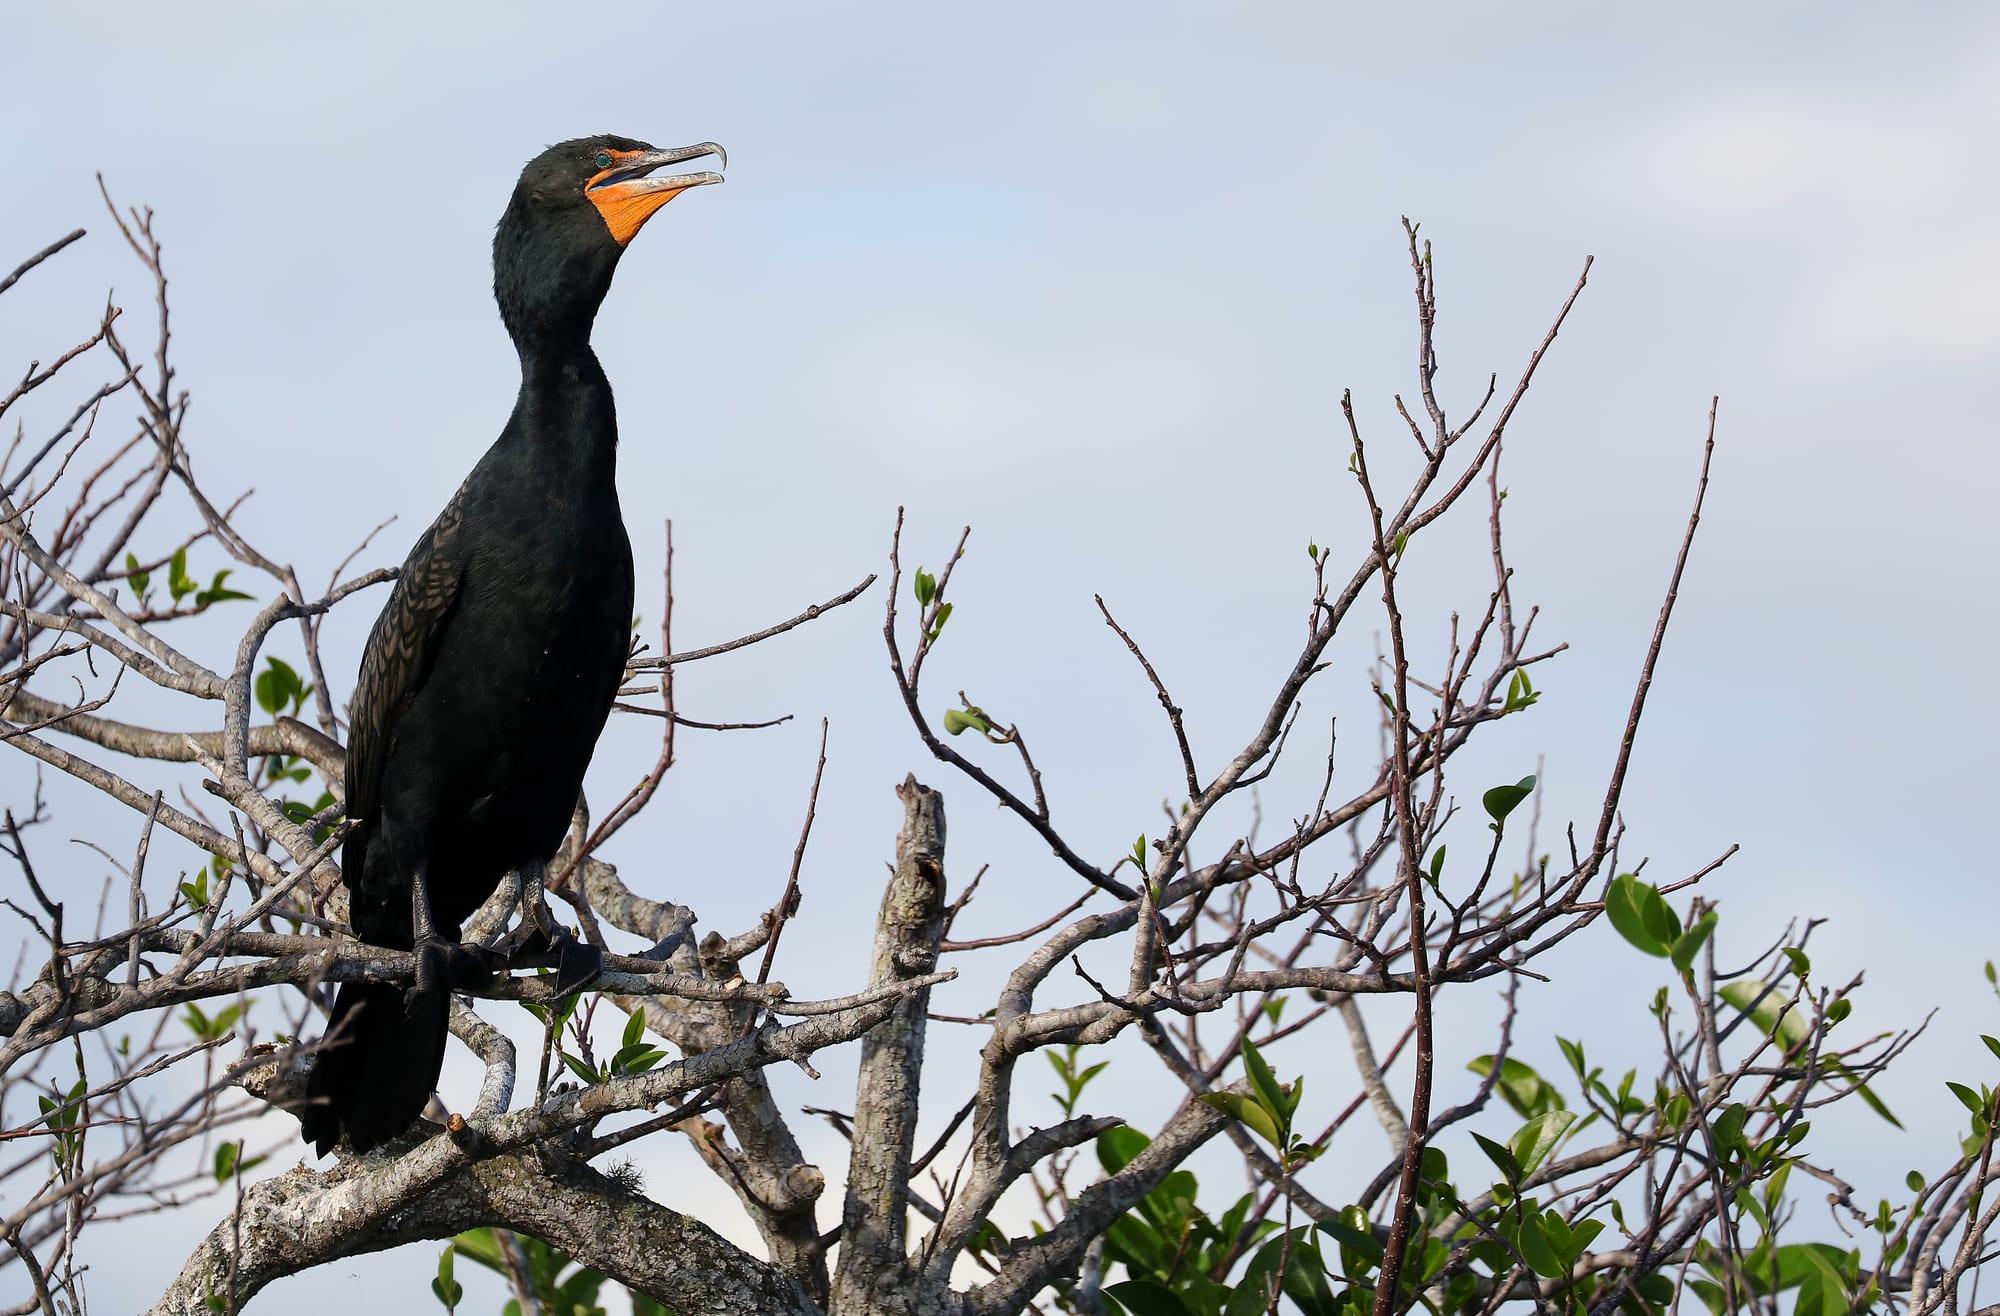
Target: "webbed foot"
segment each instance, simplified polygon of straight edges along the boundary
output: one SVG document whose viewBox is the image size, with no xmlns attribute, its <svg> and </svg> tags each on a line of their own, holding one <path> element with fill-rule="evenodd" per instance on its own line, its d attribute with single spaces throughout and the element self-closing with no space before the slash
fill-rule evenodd
<svg viewBox="0 0 2000 1316">
<path fill-rule="evenodd" d="M 418 941 L 414 949 L 416 957 L 415 983 L 405 994 L 405 1012 L 412 1018 L 424 1013 L 439 993 L 446 993 L 457 987 L 482 984 L 493 978 L 494 964 L 488 952 L 481 948 L 439 938 Z"/>
<path fill-rule="evenodd" d="M 555 934 L 555 949 L 557 953 L 557 970 L 555 986 L 559 996 L 566 996 L 580 991 L 596 980 L 602 973 L 604 958 L 600 949 L 581 940 L 563 928 L 558 927 Z"/>
</svg>

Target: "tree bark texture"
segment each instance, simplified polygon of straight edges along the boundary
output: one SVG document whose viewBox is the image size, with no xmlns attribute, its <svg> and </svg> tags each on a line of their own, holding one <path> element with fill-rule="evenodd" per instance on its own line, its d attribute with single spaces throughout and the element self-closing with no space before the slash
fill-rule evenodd
<svg viewBox="0 0 2000 1316">
<path fill-rule="evenodd" d="M 888 1018 L 862 1040 L 852 1153 L 844 1206 L 841 1257 L 835 1276 L 831 1312 L 836 1316 L 916 1311 L 918 1295 L 905 1249 L 910 1165 L 918 1111 L 929 994 L 928 988 L 903 997 Z M 936 968 L 945 910 L 944 852 L 946 828 L 942 796 L 910 776 L 896 789 L 906 814 L 897 845 L 897 862 L 880 906 L 869 984 L 879 986 L 928 974 Z"/>
</svg>

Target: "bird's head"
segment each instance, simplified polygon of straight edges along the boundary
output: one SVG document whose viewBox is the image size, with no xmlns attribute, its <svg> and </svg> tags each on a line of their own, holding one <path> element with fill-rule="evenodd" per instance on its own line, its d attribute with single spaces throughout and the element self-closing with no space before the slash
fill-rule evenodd
<svg viewBox="0 0 2000 1316">
<path fill-rule="evenodd" d="M 644 142 L 609 134 L 571 140 L 549 148 L 526 165 L 516 190 L 515 203 L 545 222 L 573 210 L 579 218 L 594 214 L 608 238 L 622 248 L 634 238 L 648 219 L 683 190 L 724 181 L 717 171 L 660 173 L 668 166 L 710 156 L 726 167 L 724 148 L 712 142 L 663 150 Z"/>
<path fill-rule="evenodd" d="M 538 155 L 525 166 L 495 236 L 496 292 L 511 331 L 533 321 L 564 320 L 581 311 L 586 329 L 608 287 L 619 256 L 649 219 L 683 190 L 724 181 L 719 171 L 663 172 L 670 166 L 710 156 L 726 167 L 724 148 L 711 142 L 665 150 L 637 140 L 609 134 L 561 142 Z"/>
</svg>

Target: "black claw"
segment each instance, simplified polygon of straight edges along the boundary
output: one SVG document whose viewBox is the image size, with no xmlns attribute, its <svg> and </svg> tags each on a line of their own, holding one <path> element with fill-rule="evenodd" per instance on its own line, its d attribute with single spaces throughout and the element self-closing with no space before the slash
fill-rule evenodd
<svg viewBox="0 0 2000 1316">
<path fill-rule="evenodd" d="M 603 968 L 603 954 L 598 948 L 581 941 L 566 931 L 558 930 L 556 944 L 558 959 L 555 987 L 559 996 L 573 994 L 586 987 L 600 976 Z"/>
<path fill-rule="evenodd" d="M 551 946 L 551 940 L 529 921 L 524 921 L 492 944 L 490 952 L 501 965 L 510 969 L 536 967 L 540 966 Z"/>
<path fill-rule="evenodd" d="M 531 923 L 525 923 L 516 930 L 514 936 L 515 944 L 513 948 L 516 954 L 524 956 L 543 956 L 553 948 L 553 941 L 548 935 Z"/>
</svg>

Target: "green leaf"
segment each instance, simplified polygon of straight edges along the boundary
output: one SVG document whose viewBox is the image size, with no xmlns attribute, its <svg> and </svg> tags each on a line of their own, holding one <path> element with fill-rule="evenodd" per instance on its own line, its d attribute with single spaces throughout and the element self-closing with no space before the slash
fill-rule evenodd
<svg viewBox="0 0 2000 1316">
<path fill-rule="evenodd" d="M 251 598 L 249 594 L 227 588 L 225 582 L 232 571 L 225 569 L 217 572 L 210 587 L 197 593 L 195 600 L 198 608 L 205 608 L 218 602 Z"/>
<path fill-rule="evenodd" d="M 1807 1302 L 1807 1286 L 1817 1284 L 1822 1290 L 1819 1310 L 1846 1316 L 1850 1258 L 1853 1254 L 1822 1242 L 1779 1246 L 1774 1255 L 1777 1288 L 1801 1287 L 1800 1304 Z"/>
<path fill-rule="evenodd" d="M 1243 1056 L 1245 1069 L 1259 1102 L 1281 1127 L 1288 1123 L 1289 1105 L 1287 1094 L 1257 1047 L 1246 1039 L 1243 1045 Z"/>
<path fill-rule="evenodd" d="M 1276 1234 L 1265 1242 L 1254 1255 L 1235 1284 L 1235 1290 L 1226 1303 L 1222 1316 L 1262 1316 L 1267 1311 L 1269 1299 L 1274 1283 L 1282 1283 L 1278 1270 L 1287 1244 L 1283 1234 Z"/>
<path fill-rule="evenodd" d="M 1532 1212 L 1522 1217 L 1517 1244 L 1521 1256 L 1535 1273 L 1546 1278 L 1559 1278 L 1568 1271 L 1556 1254 L 1546 1234 L 1542 1217 Z"/>
<path fill-rule="evenodd" d="M 1122 1125 L 1107 1130 L 1098 1136 L 1096 1147 L 1100 1163 L 1107 1174 L 1117 1174 L 1150 1144 L 1150 1138 L 1136 1129 Z"/>
<path fill-rule="evenodd" d="M 1583 1045 L 1558 1036 L 1556 1040 L 1576 1075 L 1581 1079 L 1586 1075 L 1586 1063 Z"/>
<path fill-rule="evenodd" d="M 1787 1160 L 1780 1162 L 1777 1168 L 1764 1183 L 1762 1190 L 1764 1201 L 1764 1211 L 1761 1219 L 1768 1221 L 1769 1217 L 1784 1200 L 1786 1189 L 1794 1162 Z M 1800 1126 L 1794 1125 L 1794 1131 Z"/>
<path fill-rule="evenodd" d="M 168 586 L 173 602 L 177 605 L 184 596 L 199 589 L 198 583 L 186 575 L 186 547 L 182 546 L 175 551 L 169 562 Z"/>
<path fill-rule="evenodd" d="M 1282 1150 L 1283 1141 L 1277 1121 L 1258 1101 L 1240 1094 L 1225 1092 L 1212 1092 L 1200 1095 L 1201 1101 L 1231 1117 L 1256 1133 L 1275 1148 Z"/>
<path fill-rule="evenodd" d="M 990 732 L 991 724 L 982 710 L 975 706 L 964 709 L 947 709 L 944 715 L 943 723 L 947 733 L 956 736 L 967 730 L 975 730 L 983 735 Z"/>
<path fill-rule="evenodd" d="M 1310 1226 L 1300 1226 L 1291 1232 L 1292 1244 L 1283 1282 L 1284 1291 L 1303 1316 L 1343 1316 L 1342 1305 L 1338 1303 L 1328 1277 L 1327 1268 L 1319 1252 L 1318 1239 Z M 1412 1267 L 1426 1280 L 1430 1277 L 1430 1268 L 1425 1266 Z M 1425 1263 L 1430 1262 L 1432 1249 L 1426 1246 L 1421 1256 Z"/>
<path fill-rule="evenodd" d="M 1139 871 L 1143 873 L 1146 868 L 1146 836 L 1142 833 L 1135 842 L 1131 852 Z"/>
<path fill-rule="evenodd" d="M 214 1157 L 213 1174 L 217 1183 L 226 1183 L 236 1171 L 241 1144 L 234 1141 L 217 1146 Z"/>
<path fill-rule="evenodd" d="M 453 1278 L 455 1246 L 448 1243 L 441 1253 L 436 1278 L 432 1279 L 431 1287 L 434 1294 L 448 1312 L 454 1311 L 463 1297 L 463 1288 Z"/>
<path fill-rule="evenodd" d="M 1712 1133 L 1717 1145 L 1726 1151 L 1744 1146 L 1744 1128 L 1749 1112 L 1745 1103 L 1732 1103 L 1713 1122 Z"/>
<path fill-rule="evenodd" d="M 1784 947 L 1783 951 L 1789 962 L 1794 973 L 1802 980 L 1808 978 L 1810 971 L 1810 959 L 1803 951 L 1793 947 Z"/>
<path fill-rule="evenodd" d="M 1722 1316 L 1728 1305 L 1725 1292 L 1719 1284 L 1706 1279 L 1691 1277 L 1687 1283 L 1707 1307 L 1713 1316 Z"/>
<path fill-rule="evenodd" d="M 135 599 L 142 598 L 146 592 L 150 582 L 150 573 L 139 570 L 140 564 L 135 555 L 129 552 L 126 555 L 125 564 Z"/>
<path fill-rule="evenodd" d="M 1967 1086 L 1956 1082 L 1947 1081 L 1946 1086 L 1969 1111 L 1975 1115 L 1983 1114 L 1986 1104 L 1979 1095 Z"/>
<path fill-rule="evenodd" d="M 939 635 L 953 611 L 954 605 L 950 603 L 944 603 L 939 606 L 935 614 L 928 632 L 929 638 L 934 641 Z"/>
<path fill-rule="evenodd" d="M 1786 994 L 1767 984 L 1754 980 L 1742 980 L 1724 985 L 1718 993 L 1726 1002 L 1749 1013 L 1753 1023 L 1789 1050 L 1803 1043 L 1810 1034 L 1810 1023 L 1798 1009 L 1788 1006 Z"/>
<path fill-rule="evenodd" d="M 602 1081 L 602 1076 L 581 1059 L 566 1052 L 559 1052 L 560 1058 L 569 1069 L 586 1085 L 593 1085 Z"/>
<path fill-rule="evenodd" d="M 920 567 L 914 576 L 913 585 L 916 598 L 920 606 L 928 607 L 936 594 L 936 578 Z"/>
<path fill-rule="evenodd" d="M 1560 1094 L 1531 1067 L 1509 1056 L 1502 1064 L 1496 1086 L 1510 1107 L 1523 1118 L 1532 1118 L 1552 1109 L 1560 1109 L 1564 1104 Z M 1467 1068 L 1483 1078 L 1492 1073 L 1493 1055 L 1482 1055 L 1469 1062 Z"/>
<path fill-rule="evenodd" d="M 1248 1270 L 1234 1283 L 1218 1313 L 1213 1308 L 1204 1312 L 1202 1316 L 1264 1316 L 1268 1308 L 1268 1287 L 1276 1268 L 1276 1259 L 1272 1258 L 1271 1264 L 1260 1270 Z"/>
<path fill-rule="evenodd" d="M 1531 774 L 1513 785 L 1497 786 L 1485 792 L 1482 798 L 1483 807 L 1493 820 L 1492 827 L 1496 832 L 1501 830 L 1508 815 L 1532 794 L 1537 779 Z"/>
<path fill-rule="evenodd" d="M 1516 670 L 1511 677 L 1503 710 L 1510 713 L 1531 706 L 1539 700 L 1539 693 L 1533 688 L 1531 680 L 1525 668 Z"/>
<path fill-rule="evenodd" d="M 1320 1223 L 1316 1228 L 1335 1238 L 1346 1248 L 1354 1250 L 1361 1259 L 1372 1267 L 1380 1263 L 1385 1253 L 1384 1243 L 1376 1237 L 1366 1213 L 1358 1206 L 1350 1206 L 1343 1209 L 1335 1220 Z"/>
<path fill-rule="evenodd" d="M 665 1058 L 665 1052 L 644 1042 L 640 1042 L 620 1049 L 613 1057 L 609 1066 L 614 1077 L 647 1072 Z"/>
<path fill-rule="evenodd" d="M 1532 1174 L 1560 1142 L 1564 1134 L 1575 1121 L 1577 1116 L 1567 1110 L 1555 1109 L 1546 1112 L 1528 1121 L 1509 1140 L 1509 1148 L 1517 1160 L 1524 1175 Z"/>
<path fill-rule="evenodd" d="M 1614 878 L 1607 888 L 1604 903 L 1606 914 L 1616 930 L 1631 944 L 1645 953 L 1657 957 L 1668 957 L 1681 934 L 1678 920 L 1655 887 L 1630 874 L 1623 874 Z"/>
<path fill-rule="evenodd" d="M 1518 1162 L 1510 1148 L 1474 1131 L 1471 1135 L 1477 1144 L 1500 1170 L 1509 1184 L 1518 1184 L 1523 1176 Z"/>
<path fill-rule="evenodd" d="M 621 1046 L 629 1048 L 642 1040 L 645 1030 L 645 1020 L 642 1010 L 635 1009 L 629 1016 L 621 1036 Z"/>
<path fill-rule="evenodd" d="M 288 705 L 299 703 L 308 689 L 294 668 L 272 655 L 267 658 L 268 668 L 258 676 L 255 685 L 255 696 L 260 707 L 268 714 L 276 715 Z"/>
<path fill-rule="evenodd" d="M 1691 928 L 1673 941 L 1670 951 L 1671 962 L 1678 971 L 1685 975 L 1691 971 L 1694 960 L 1716 926 L 1718 915 L 1713 911 L 1709 911 Z"/>
</svg>

